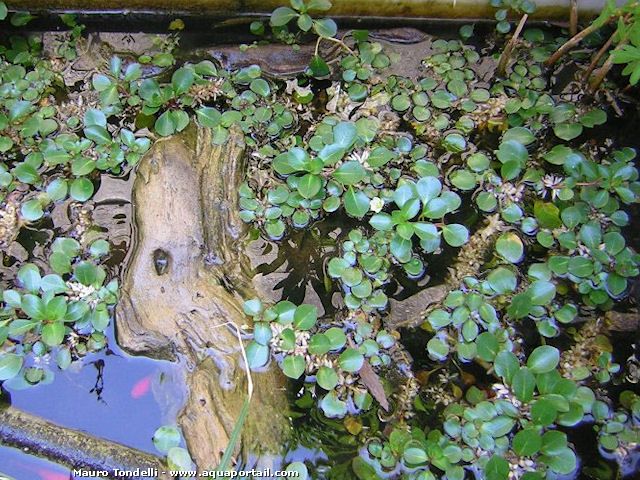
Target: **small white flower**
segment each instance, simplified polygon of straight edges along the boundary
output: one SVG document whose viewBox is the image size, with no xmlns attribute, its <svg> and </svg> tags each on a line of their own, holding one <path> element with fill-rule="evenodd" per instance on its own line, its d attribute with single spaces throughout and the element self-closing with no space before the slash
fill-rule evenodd
<svg viewBox="0 0 640 480">
<path fill-rule="evenodd" d="M 550 174 L 546 174 L 542 179 L 543 184 L 547 188 L 556 188 L 563 182 L 563 178 Z"/>
<path fill-rule="evenodd" d="M 368 150 L 364 150 L 360 152 L 354 152 L 350 154 L 347 158 L 349 160 L 356 161 L 360 163 L 365 167 L 369 167 L 368 162 L 367 164 L 368 157 L 369 159 L 370 151 Z"/>
<path fill-rule="evenodd" d="M 518 203 L 522 198 L 524 191 L 524 185 L 520 185 L 516 186 L 509 182 L 506 182 L 501 185 L 499 189 L 498 198 L 503 202 L 511 202 Z"/>
<path fill-rule="evenodd" d="M 580 256 L 585 257 L 590 257 L 590 249 L 586 246 L 582 244 L 580 244 L 579 246 L 578 244 L 577 252 Z"/>
<path fill-rule="evenodd" d="M 370 200 L 370 210 L 376 213 L 378 213 L 382 210 L 384 206 L 384 202 L 381 198 L 377 197 L 375 197 Z"/>
<path fill-rule="evenodd" d="M 288 80 L 285 81 L 286 84 L 285 93 L 289 95 L 292 95 L 294 90 L 298 87 L 298 83 L 297 78 L 296 79 Z"/>
<path fill-rule="evenodd" d="M 83 301 L 87 303 L 91 308 L 95 308 L 99 302 L 99 298 L 96 297 L 97 291 L 94 286 L 86 286 L 78 282 L 67 281 L 66 284 L 69 290 L 67 292 L 66 296 L 69 301 Z"/>
<path fill-rule="evenodd" d="M 547 194 L 550 193 L 551 199 L 554 201 L 562 187 L 563 178 L 550 174 L 546 174 L 542 179 L 543 188 L 540 194 L 542 198 L 546 198 Z"/>
</svg>

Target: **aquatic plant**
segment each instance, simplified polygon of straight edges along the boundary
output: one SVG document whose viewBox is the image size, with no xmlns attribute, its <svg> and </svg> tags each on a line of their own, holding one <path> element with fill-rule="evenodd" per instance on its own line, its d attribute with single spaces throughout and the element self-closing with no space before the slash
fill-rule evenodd
<svg viewBox="0 0 640 480">
<path fill-rule="evenodd" d="M 534 1 L 528 0 L 490 0 L 490 5 L 493 7 L 499 9 L 495 12 L 494 16 L 497 22 L 496 29 L 499 33 L 506 34 L 511 30 L 511 25 L 508 19 L 508 15 L 511 13 L 522 14 L 526 15 L 531 14 L 535 11 L 536 5 Z"/>
<path fill-rule="evenodd" d="M 17 272 L 15 288 L 3 290 L 4 309 L 0 312 L 1 340 L 5 347 L 0 363 L 0 379 L 13 380 L 12 384 L 28 386 L 52 381 L 52 372 L 48 365 L 50 356 L 60 369 L 66 369 L 74 359 L 88 352 L 102 349 L 106 343 L 104 332 L 110 321 L 109 307 L 117 302 L 118 283 L 115 279 L 105 285 L 106 271 L 93 263 L 92 259 L 82 260 L 79 242 L 70 238 L 59 238 L 54 242 L 50 260 L 53 273 L 42 276 L 39 268 L 31 263 L 24 263 Z M 91 254 L 95 259 L 104 254 L 109 245 L 102 246 L 103 239 L 92 243 Z M 68 281 L 63 279 L 63 274 L 70 274 Z"/>
<path fill-rule="evenodd" d="M 271 36 L 273 40 L 297 46 L 297 42 L 309 33 L 314 33 L 317 37 L 314 55 L 309 63 L 308 70 L 317 78 L 326 77 L 329 73 L 329 67 L 319 51 L 321 41 L 323 40 L 331 42 L 350 52 L 350 48 L 341 40 L 336 37 L 338 26 L 332 18 L 313 18 L 311 14 L 331 10 L 332 4 L 329 0 L 310 0 L 306 2 L 302 0 L 290 0 L 291 7 L 283 6 L 277 8 L 271 13 L 268 24 L 271 30 Z M 265 36 L 265 24 L 261 21 L 253 21 L 250 26 L 251 32 L 259 36 Z"/>
<path fill-rule="evenodd" d="M 337 25 L 333 20 L 328 18 L 320 19 L 313 19 L 308 12 L 317 11 L 326 11 L 330 9 L 332 5 L 330 1 L 326 0 L 310 0 L 307 3 L 302 0 L 291 0 L 290 4 L 292 8 L 286 7 L 279 7 L 274 10 L 270 17 L 269 23 L 271 27 L 285 27 L 290 23 L 295 20 L 296 26 L 303 32 L 307 32 L 312 29 L 317 35 L 327 37 L 333 37 L 337 31 Z"/>
<path fill-rule="evenodd" d="M 553 65 L 564 55 L 586 38 L 593 36 L 603 31 L 607 32 L 612 25 L 610 36 L 599 49 L 593 54 L 591 62 L 584 73 L 583 80 L 590 83 L 589 88 L 591 92 L 595 92 L 600 86 L 611 69 L 616 64 L 626 65 L 621 74 L 629 76 L 630 85 L 635 85 L 640 79 L 639 47 L 640 43 L 640 4 L 634 0 L 629 0 L 620 6 L 614 1 L 608 0 L 598 17 L 587 27 L 578 33 L 574 33 L 547 61 L 547 65 Z"/>
<path fill-rule="evenodd" d="M 182 435 L 178 427 L 171 425 L 165 425 L 160 427 L 155 431 L 152 439 L 155 447 L 159 452 L 166 455 L 168 467 L 173 470 L 189 471 L 194 469 L 194 464 L 189 454 L 188 450 L 181 446 L 184 442 Z"/>
<path fill-rule="evenodd" d="M 525 14 L 494 77 L 478 74 L 483 51 L 458 39 L 436 39 L 414 78 L 392 74 L 397 57 L 365 30 L 353 30 L 338 40 L 336 22 L 309 15 L 330 9 L 329 1 L 291 1 L 291 7 L 280 7 L 270 16 L 271 38 L 290 43 L 303 41 L 308 31 L 318 36 L 309 68 L 295 79 L 274 79 L 255 64 L 230 71 L 210 60 L 180 63 L 173 53 L 179 37 L 172 35 L 157 53 L 137 57 L 113 56 L 98 71 L 77 81 L 86 88 L 66 90 L 65 71 L 84 45 L 83 30 L 71 17 L 63 20 L 72 31 L 51 59 L 44 59 L 39 41 L 14 37 L 0 51 L 0 198 L 2 202 L 0 244 L 10 246 L 24 227 L 39 228 L 63 202 L 70 202 L 77 213 L 68 229 L 43 243 L 44 260 L 16 260 L 14 277 L 3 291 L 0 315 L 0 380 L 20 387 L 50 381 L 49 356 L 63 369 L 86 353 L 102 348 L 119 287 L 105 267 L 111 245 L 92 228 L 83 204 L 91 201 L 100 172 L 123 176 L 140 161 L 155 139 L 186 131 L 193 120 L 211 131 L 213 144 L 225 144 L 232 130 L 242 132 L 248 149 L 246 180 L 238 191 L 239 217 L 258 235 L 276 243 L 316 222 L 337 217 L 341 227 L 334 236 L 321 283 L 336 297 L 337 314 L 321 316 L 317 305 L 246 297 L 246 366 L 259 372 L 273 362 L 301 389 L 295 404 L 331 425 L 340 425 L 358 454 L 343 468 L 349 478 L 464 478 L 468 470 L 485 479 L 533 479 L 574 473 L 578 463 L 569 428 L 590 421 L 602 450 L 623 464 L 638 443 L 640 399 L 626 390 L 617 402 L 607 389 L 612 380 L 623 382 L 625 368 L 608 339 L 606 314 L 627 296 L 631 279 L 639 275 L 640 256 L 627 244 L 628 208 L 639 201 L 640 185 L 634 150 L 612 142 L 594 147 L 587 139 L 613 118 L 608 106 L 567 99 L 551 91 L 545 67 L 568 48 L 551 31 L 523 28 L 532 3 L 496 3 L 499 32 L 508 32 L 508 8 Z M 445 280 L 422 291 L 430 298 L 408 323 L 397 323 L 389 309 L 395 280 L 420 281 L 428 275 Z M 599 29 L 613 17 L 622 17 L 610 62 L 628 63 L 631 84 L 636 82 L 634 3 L 601 15 L 590 31 Z M 161 427 L 153 441 L 174 467 L 188 470 L 192 462 L 175 427 Z M 319 47 L 324 39 L 338 46 L 332 62 Z M 424 355 L 412 362 L 409 337 Z M 54 99 L 59 89 L 69 93 L 62 106 Z M 264 35 L 264 24 L 252 23 L 251 31 Z M 307 473 L 307 466 L 296 462 L 288 468 Z M 463 28 L 463 41 L 473 36 L 473 28 Z M 435 272 L 436 262 L 451 271 Z M 0 2 L 0 21 L 8 15 Z"/>
<path fill-rule="evenodd" d="M 474 274 L 461 275 L 441 301 L 427 310 L 422 327 L 432 333 L 425 346 L 430 359 L 450 367 L 453 354 L 458 362 L 479 364 L 494 380 L 491 397 L 472 385 L 463 398 L 445 392 L 435 401 L 447 406 L 437 411 L 443 427 L 427 430 L 421 425 L 406 419 L 381 438 L 374 435 L 363 455 L 352 462 L 353 473 L 363 479 L 384 477 L 433 478 L 443 472 L 447 478 L 463 478 L 468 468 L 488 478 L 542 478 L 548 474 L 569 474 L 577 468 L 576 454 L 566 435 L 556 428 L 579 425 L 600 407 L 593 389 L 585 383 L 592 371 L 570 372 L 576 364 L 566 355 L 560 368 L 561 350 L 548 344 L 527 348 L 518 328 L 523 319 L 532 319 L 542 339 L 560 336 L 564 326 L 576 322 L 580 308 L 610 309 L 626 288 L 626 277 L 638 275 L 638 255 L 626 246 L 619 229 L 629 222 L 621 207 L 637 200 L 638 178 L 630 148 L 611 152 L 610 159 L 563 144 L 608 121 L 603 109 L 559 102 L 547 93 L 543 62 L 554 50 L 556 41 L 535 28 L 524 32 L 524 40 L 537 46 L 527 51 L 517 47 L 504 79 L 487 88 L 474 88 L 475 73 L 465 65 L 477 61 L 477 52 L 455 40 L 434 42 L 435 54 L 424 61 L 429 76 L 415 81 L 394 76 L 371 86 L 366 70 L 360 82 L 347 70 L 331 91 L 347 93 L 329 97 L 329 112 L 305 139 L 312 151 L 308 153 L 298 141 L 294 148 L 271 157 L 276 185 L 265 194 L 246 185 L 240 194 L 245 203 L 243 217 L 277 240 L 285 234 L 288 226 L 303 228 L 309 219 L 331 214 L 342 206 L 348 215 L 366 220 L 377 233 L 369 236 L 356 229 L 346 234 L 337 255 L 327 263 L 327 275 L 339 283 L 348 319 L 366 320 L 376 332 L 387 302 L 383 289 L 392 264 L 402 265 L 409 276 L 421 276 L 428 267 L 413 250 L 415 237 L 424 255 L 441 251 L 441 237 L 453 248 L 471 241 L 466 225 L 429 221 L 459 210 L 464 192 L 473 192 L 479 211 L 499 213 L 503 224 L 486 236 L 492 240 L 468 261 L 488 266 L 480 279 Z M 286 376 L 304 378 L 328 394 L 320 397 L 318 406 L 328 417 L 349 417 L 359 412 L 358 396 L 344 397 L 336 386 L 344 379 L 348 384 L 363 387 L 383 406 L 389 398 L 365 378 L 370 367 L 377 375 L 390 371 L 367 354 L 385 352 L 379 341 L 371 350 L 361 340 L 362 322 L 357 325 L 353 350 L 327 342 L 328 362 L 320 374 L 314 351 L 304 359 L 306 343 L 320 344 L 315 336 L 327 328 L 313 316 L 302 332 L 286 328 L 287 350 L 299 353 L 297 360 L 280 353 L 281 337 L 271 347 Z M 383 168 L 377 168 L 375 149 L 388 130 L 379 126 L 365 136 L 359 123 L 365 118 L 397 126 L 400 119 L 411 122 L 413 133 L 426 143 L 417 145 L 410 137 L 398 136 L 385 147 Z M 597 382 L 605 383 L 620 370 L 602 342 L 597 350 L 593 373 Z M 260 333 L 252 348 L 260 352 L 259 367 L 268 361 L 267 346 L 272 340 L 261 316 L 262 304 L 252 299 Z M 475 131 L 501 130 L 497 147 L 489 151 L 471 143 Z M 292 195 L 300 197 L 300 206 L 312 209 L 302 222 L 286 222 L 297 203 L 288 203 Z M 544 252 L 543 262 L 524 263 L 528 249 Z M 536 140 L 546 131 L 558 139 L 550 145 Z M 409 397 L 416 404 L 424 403 L 418 387 Z M 348 353 L 354 364 L 330 359 Z M 624 438 L 637 436 L 637 427 L 630 427 Z M 397 340 L 391 349 L 403 349 Z M 446 177 L 440 170 L 447 163 Z"/>
</svg>

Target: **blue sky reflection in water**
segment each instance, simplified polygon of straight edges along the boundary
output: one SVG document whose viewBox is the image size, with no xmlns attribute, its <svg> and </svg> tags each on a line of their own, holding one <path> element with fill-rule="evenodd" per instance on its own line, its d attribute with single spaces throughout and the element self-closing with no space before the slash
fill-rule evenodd
<svg viewBox="0 0 640 480">
<path fill-rule="evenodd" d="M 27 454 L 17 449 L 0 446 L 0 471 L 4 474 L 11 476 L 17 480 L 68 480 L 70 478 L 70 470 L 66 468 L 50 462 Z M 0 475 L 0 479 L 5 478 Z"/>
</svg>

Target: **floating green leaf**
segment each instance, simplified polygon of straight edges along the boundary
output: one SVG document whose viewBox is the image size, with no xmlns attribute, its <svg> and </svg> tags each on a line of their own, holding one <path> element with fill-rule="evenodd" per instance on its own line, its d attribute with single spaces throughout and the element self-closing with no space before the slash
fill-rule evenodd
<svg viewBox="0 0 640 480">
<path fill-rule="evenodd" d="M 267 362 L 269 358 L 269 347 L 264 345 L 260 345 L 258 342 L 253 341 L 248 344 L 246 348 L 246 352 L 248 363 L 249 368 L 254 369 L 260 368 L 264 366 Z"/>
<path fill-rule="evenodd" d="M 49 346 L 56 346 L 61 344 L 64 338 L 65 332 L 65 325 L 61 322 L 52 322 L 54 323 L 49 323 L 43 326 L 42 330 L 42 334 L 41 338 L 44 343 Z"/>
<path fill-rule="evenodd" d="M 510 470 L 509 463 L 504 459 L 496 455 L 493 455 L 486 464 L 484 469 L 484 473 L 487 480 L 507 480 Z"/>
<path fill-rule="evenodd" d="M 539 224 L 543 228 L 553 229 L 558 228 L 562 225 L 562 222 L 559 215 L 560 211 L 553 203 L 545 202 L 537 200 L 534 204 L 534 214 Z"/>
<path fill-rule="evenodd" d="M 325 18 L 321 19 L 313 20 L 313 27 L 316 33 L 321 37 L 334 37 L 337 32 L 337 24 L 332 19 Z"/>
<path fill-rule="evenodd" d="M 356 350 L 352 348 L 348 348 L 339 356 L 338 363 L 341 369 L 348 372 L 355 372 L 359 371 L 363 364 L 364 358 L 362 354 Z"/>
<path fill-rule="evenodd" d="M 524 246 L 518 235 L 512 232 L 506 232 L 501 235 L 496 242 L 496 252 L 506 260 L 512 263 L 518 263 L 522 260 L 524 253 Z"/>
<path fill-rule="evenodd" d="M 270 19 L 270 25 L 278 27 L 283 26 L 299 15 L 292 9 L 288 7 L 277 7 L 272 13 Z"/>
<path fill-rule="evenodd" d="M 293 379 L 297 379 L 304 373 L 305 367 L 305 361 L 303 356 L 297 355 L 289 355 L 284 358 L 281 367 L 285 375 Z"/>
<path fill-rule="evenodd" d="M 328 66 L 325 60 L 318 55 L 314 55 L 310 62 L 309 67 L 314 77 L 319 78 L 323 78 L 329 75 L 330 71 Z"/>
<path fill-rule="evenodd" d="M 333 178 L 344 185 L 353 185 L 363 180 L 366 175 L 366 171 L 358 161 L 350 161 L 342 164 L 333 174 Z"/>
<path fill-rule="evenodd" d="M 305 198 L 312 198 L 318 194 L 322 188 L 322 180 L 320 176 L 309 173 L 300 178 L 297 188 L 299 193 Z"/>
<path fill-rule="evenodd" d="M 535 348 L 527 360 L 527 366 L 531 372 L 536 374 L 549 372 L 555 369 L 559 362 L 560 355 L 558 349 L 551 346 L 546 345 Z"/>
<path fill-rule="evenodd" d="M 170 449 L 179 445 L 181 440 L 181 435 L 176 426 L 162 426 L 156 430 L 152 438 L 154 445 L 159 452 L 163 453 L 167 453 Z"/>
<path fill-rule="evenodd" d="M 553 130 L 556 136 L 564 140 L 568 141 L 573 139 L 577 137 L 582 133 L 583 129 L 582 125 L 578 123 L 559 123 L 554 126 Z"/>
<path fill-rule="evenodd" d="M 255 93 L 264 97 L 268 97 L 271 91 L 269 85 L 266 80 L 259 78 L 253 80 L 250 84 L 250 89 Z"/>
<path fill-rule="evenodd" d="M 450 246 L 457 247 L 461 246 L 467 242 L 469 237 L 469 233 L 466 227 L 462 225 L 458 224 L 450 224 L 442 226 L 442 233 L 445 240 Z"/>
<path fill-rule="evenodd" d="M 70 193 L 71 197 L 78 201 L 82 202 L 88 200 L 92 196 L 94 192 L 94 188 L 93 184 L 89 179 L 85 178 L 75 178 L 71 184 L 70 189 Z"/>
<path fill-rule="evenodd" d="M 319 406 L 327 417 L 332 418 L 336 418 L 343 417 L 347 412 L 347 406 L 345 402 L 339 399 L 335 391 L 331 391 L 321 399 L 319 403 Z"/>
<path fill-rule="evenodd" d="M 319 386 L 327 390 L 332 390 L 338 383 L 339 378 L 336 372 L 331 368 L 322 365 L 319 369 L 316 375 L 316 380 Z"/>
<path fill-rule="evenodd" d="M 370 199 L 365 193 L 359 190 L 355 190 L 351 185 L 344 195 L 344 204 L 346 212 L 353 217 L 360 218 L 364 217 L 369 210 Z"/>
<path fill-rule="evenodd" d="M 20 371 L 22 367 L 23 363 L 23 357 L 19 355 L 11 353 L 5 353 L 0 356 L 0 381 L 8 380 L 16 376 Z"/>
<path fill-rule="evenodd" d="M 517 398 L 519 400 L 524 403 L 528 403 L 532 400 L 536 383 L 535 375 L 526 367 L 521 367 L 513 376 L 511 384 L 513 391 Z"/>
<path fill-rule="evenodd" d="M 312 328 L 316 323 L 318 314 L 316 305 L 313 305 L 304 304 L 296 307 L 293 319 L 293 323 L 295 327 L 304 330 L 308 330 Z"/>
<path fill-rule="evenodd" d="M 489 332 L 484 332 L 480 334 L 476 340 L 477 349 L 479 357 L 486 361 L 493 361 L 499 351 L 499 343 L 495 335 Z"/>
<path fill-rule="evenodd" d="M 540 449 L 542 445 L 542 438 L 536 429 L 530 428 L 529 429 L 525 429 L 519 432 L 514 436 L 512 444 L 515 452 L 521 456 L 531 456 L 536 454 Z"/>
<path fill-rule="evenodd" d="M 44 213 L 43 211 L 41 202 L 37 199 L 32 199 L 22 204 L 21 209 L 21 215 L 25 220 L 30 221 L 34 221 L 38 220 L 43 217 Z"/>
<path fill-rule="evenodd" d="M 174 447 L 169 450 L 167 454 L 167 458 L 168 464 L 170 469 L 177 470 L 192 470 L 193 462 L 187 450 L 181 447 Z"/>
</svg>

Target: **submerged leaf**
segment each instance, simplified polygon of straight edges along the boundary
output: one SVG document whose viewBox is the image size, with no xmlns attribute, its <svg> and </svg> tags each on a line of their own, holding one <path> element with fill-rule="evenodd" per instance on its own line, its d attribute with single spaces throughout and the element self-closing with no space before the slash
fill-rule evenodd
<svg viewBox="0 0 640 480">
<path fill-rule="evenodd" d="M 383 387 L 378 376 L 371 367 L 368 361 L 364 361 L 362 366 L 358 372 L 362 381 L 372 395 L 380 404 L 385 411 L 389 411 L 389 404 Z"/>
</svg>

